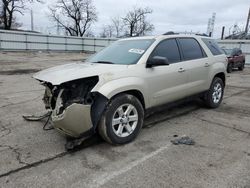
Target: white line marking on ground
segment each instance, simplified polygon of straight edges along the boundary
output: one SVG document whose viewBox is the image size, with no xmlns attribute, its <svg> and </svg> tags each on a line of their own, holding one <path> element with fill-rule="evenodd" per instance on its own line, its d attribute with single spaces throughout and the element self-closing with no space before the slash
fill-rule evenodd
<svg viewBox="0 0 250 188">
<path fill-rule="evenodd" d="M 163 151 L 168 149 L 169 148 L 171 144 L 168 144 L 162 147 L 161 147 L 155 151 L 139 159 L 134 161 L 117 171 L 109 172 L 111 173 L 106 173 L 98 177 L 97 178 L 90 187 L 93 188 L 101 187 L 102 186 L 111 180 L 120 175 L 127 172 L 128 171 L 137 166 L 141 164 L 151 158 L 157 155 Z"/>
</svg>

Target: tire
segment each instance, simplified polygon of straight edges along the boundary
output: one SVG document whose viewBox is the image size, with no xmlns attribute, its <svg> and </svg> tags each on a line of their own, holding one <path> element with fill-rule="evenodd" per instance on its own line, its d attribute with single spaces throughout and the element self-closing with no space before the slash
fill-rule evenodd
<svg viewBox="0 0 250 188">
<path fill-rule="evenodd" d="M 142 127 L 144 119 L 144 110 L 142 105 L 138 99 L 135 96 L 127 94 L 120 94 L 110 101 L 105 110 L 98 126 L 98 131 L 102 138 L 107 142 L 114 145 L 119 145 L 128 143 L 132 141 L 136 138 L 140 131 Z"/>
<path fill-rule="evenodd" d="M 233 68 L 233 64 L 232 63 L 228 63 L 227 68 L 227 72 L 230 73 L 232 72 Z"/>
<path fill-rule="evenodd" d="M 211 108 L 215 108 L 219 107 L 220 104 L 223 98 L 224 92 L 224 84 L 221 78 L 217 77 L 216 76 L 213 80 L 209 90 L 205 93 L 204 100 L 205 103 L 207 107 Z"/>
<path fill-rule="evenodd" d="M 239 71 L 243 71 L 245 64 L 243 61 L 240 66 L 238 68 Z"/>
</svg>

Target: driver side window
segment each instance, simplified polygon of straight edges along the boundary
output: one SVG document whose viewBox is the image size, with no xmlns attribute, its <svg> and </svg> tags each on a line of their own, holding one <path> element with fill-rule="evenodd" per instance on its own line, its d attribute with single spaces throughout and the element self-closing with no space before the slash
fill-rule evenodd
<svg viewBox="0 0 250 188">
<path fill-rule="evenodd" d="M 151 57 L 158 56 L 165 57 L 169 60 L 168 61 L 170 64 L 180 62 L 181 60 L 178 45 L 177 47 L 177 43 L 175 39 L 168 39 L 159 43 L 154 50 L 151 55 Z"/>
</svg>

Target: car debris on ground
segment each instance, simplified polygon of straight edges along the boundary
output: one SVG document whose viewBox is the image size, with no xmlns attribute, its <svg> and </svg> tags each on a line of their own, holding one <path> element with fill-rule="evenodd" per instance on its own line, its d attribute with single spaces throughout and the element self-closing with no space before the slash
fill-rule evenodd
<svg viewBox="0 0 250 188">
<path fill-rule="evenodd" d="M 172 143 L 175 145 L 194 145 L 195 143 L 195 141 L 191 138 L 185 135 L 184 135 L 179 138 L 177 138 L 173 140 L 171 140 L 171 144 Z"/>
</svg>

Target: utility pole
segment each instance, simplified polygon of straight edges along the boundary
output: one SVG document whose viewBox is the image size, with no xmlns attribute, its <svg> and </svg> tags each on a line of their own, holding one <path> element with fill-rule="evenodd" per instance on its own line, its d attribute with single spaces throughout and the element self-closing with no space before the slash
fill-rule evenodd
<svg viewBox="0 0 250 188">
<path fill-rule="evenodd" d="M 221 40 L 225 39 L 224 38 L 225 26 L 222 27 Z"/>
<path fill-rule="evenodd" d="M 249 30 L 249 28 L 250 14 L 250 7 L 249 9 L 248 16 L 245 28 L 245 36 L 246 38 Z"/>
<path fill-rule="evenodd" d="M 33 16 L 33 12 L 32 8 L 30 12 L 31 16 L 31 31 L 34 31 L 34 20 Z"/>
</svg>

